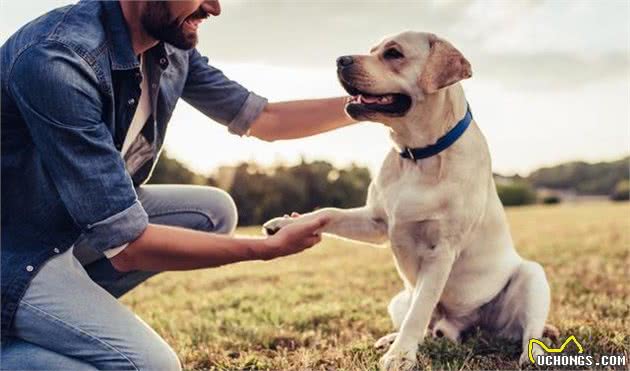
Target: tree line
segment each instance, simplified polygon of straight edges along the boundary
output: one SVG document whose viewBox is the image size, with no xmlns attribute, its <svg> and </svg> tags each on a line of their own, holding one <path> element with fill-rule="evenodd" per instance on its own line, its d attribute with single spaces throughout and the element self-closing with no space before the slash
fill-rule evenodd
<svg viewBox="0 0 630 371">
<path fill-rule="evenodd" d="M 610 195 L 615 189 L 620 182 L 627 181 L 630 177 L 630 156 L 616 161 L 609 162 L 587 163 L 582 161 L 570 162 L 550 167 L 541 168 L 531 173 L 526 179 L 535 187 L 541 187 L 565 189 L 574 189 L 578 194 L 601 195 Z"/>
<path fill-rule="evenodd" d="M 293 211 L 303 213 L 323 207 L 331 207 L 348 208 L 360 206 L 365 203 L 370 177 L 369 169 L 354 165 L 343 168 L 338 168 L 325 161 L 308 162 L 304 161 L 294 166 L 277 166 L 273 168 L 267 168 L 248 163 L 242 163 L 234 167 L 220 169 L 217 175 L 210 177 L 203 177 L 189 170 L 182 163 L 163 154 L 148 183 L 157 184 L 193 184 L 218 186 L 228 192 L 234 199 L 239 211 L 239 225 L 259 225 L 267 220 Z"/>
<path fill-rule="evenodd" d="M 217 186 L 227 191 L 234 199 L 239 211 L 239 225 L 259 225 L 271 218 L 294 211 L 302 213 L 324 207 L 350 208 L 364 205 L 371 177 L 368 168 L 355 165 L 339 168 L 325 161 L 307 162 L 303 160 L 295 166 L 280 165 L 272 168 L 263 167 L 250 163 L 242 163 L 233 167 L 222 167 L 215 175 L 206 177 L 189 170 L 185 165 L 163 153 L 148 183 L 157 184 L 193 184 Z M 597 195 L 609 195 L 612 200 L 628 200 L 630 196 L 630 156 L 617 161 L 592 164 L 581 162 L 573 162 L 536 170 L 527 177 L 514 176 L 510 177 L 501 177 L 503 181 L 497 183 L 497 190 L 504 205 L 509 206 L 529 204 L 537 202 L 550 203 L 561 202 L 557 196 L 541 196 L 536 189 L 543 188 L 565 190 L 570 189 L 578 194 Z"/>
<path fill-rule="evenodd" d="M 618 160 L 607 162 L 589 163 L 582 161 L 569 162 L 549 167 L 544 167 L 536 170 L 526 177 L 515 176 L 509 177 L 496 176 L 502 178 L 503 182 L 498 182 L 497 188 L 502 201 L 506 206 L 530 204 L 535 202 L 550 203 L 556 203 L 561 201 L 560 196 L 549 194 L 549 190 L 571 192 L 578 196 L 607 196 L 614 201 L 624 201 L 630 199 L 630 156 Z M 537 192 L 544 188 L 547 192 Z M 505 182 L 506 178 L 509 182 Z"/>
</svg>

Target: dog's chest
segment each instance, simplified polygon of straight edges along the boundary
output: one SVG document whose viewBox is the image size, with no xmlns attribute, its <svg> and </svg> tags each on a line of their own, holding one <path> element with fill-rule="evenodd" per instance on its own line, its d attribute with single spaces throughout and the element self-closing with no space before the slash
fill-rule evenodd
<svg viewBox="0 0 630 371">
<path fill-rule="evenodd" d="M 413 222 L 397 223 L 392 225 L 389 230 L 389 234 L 391 249 L 400 272 L 412 287 L 416 281 L 418 271 L 425 260 L 438 252 L 437 250 L 442 248 L 439 244 L 441 237 L 441 226 L 439 221 L 430 220 Z"/>
<path fill-rule="evenodd" d="M 427 197 L 428 193 L 437 196 L 440 189 L 439 179 L 439 161 L 428 161 L 424 164 L 405 160 L 400 161 L 396 153 L 387 157 L 376 180 L 379 208 L 386 216 L 391 247 L 401 276 L 412 286 L 414 285 L 423 260 L 439 254 L 441 249 L 445 248 L 441 242 L 450 235 L 451 230 L 457 227 L 447 222 L 451 216 L 447 209 L 435 196 Z"/>
<path fill-rule="evenodd" d="M 384 211 L 390 224 L 398 219 L 396 213 L 407 205 L 411 205 L 420 211 L 423 207 L 420 196 L 425 193 L 431 188 L 436 186 L 435 178 L 432 173 L 428 173 L 418 164 L 408 160 L 400 160 L 397 153 L 391 153 L 385 160 L 380 172 L 375 180 L 378 196 L 379 208 Z"/>
<path fill-rule="evenodd" d="M 440 220 L 424 220 L 421 212 L 427 208 L 422 204 L 420 195 L 426 192 L 429 186 L 424 175 L 417 169 L 408 167 L 412 162 L 401 168 L 395 160 L 390 158 L 385 163 L 376 181 L 379 207 L 386 215 L 388 227 L 388 233 L 391 244 L 391 248 L 397 264 L 398 269 L 403 279 L 413 287 L 423 258 L 434 253 L 440 239 L 441 231 Z M 404 211 L 405 216 L 401 216 L 401 210 Z"/>
</svg>

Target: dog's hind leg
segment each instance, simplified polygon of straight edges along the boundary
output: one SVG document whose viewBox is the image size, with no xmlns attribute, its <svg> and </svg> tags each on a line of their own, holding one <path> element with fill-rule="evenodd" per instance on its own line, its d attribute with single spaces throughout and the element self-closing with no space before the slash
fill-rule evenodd
<svg viewBox="0 0 630 371">
<path fill-rule="evenodd" d="M 387 309 L 395 329 L 398 330 L 400 327 L 410 306 L 412 297 L 410 289 L 403 289 L 391 299 Z M 398 334 L 399 333 L 395 332 L 382 337 L 375 342 L 374 347 L 387 349 L 395 339 Z"/>
<path fill-rule="evenodd" d="M 528 346 L 531 338 L 542 339 L 549 310 L 550 302 L 550 289 L 543 268 L 537 263 L 529 261 L 524 261 L 515 272 L 498 300 L 491 310 L 490 317 L 494 316 L 494 326 L 500 335 L 509 338 L 520 338 L 522 345 L 522 353 L 519 360 L 520 364 L 525 364 L 529 362 Z M 532 349 L 533 358 L 545 352 L 535 343 Z"/>
<path fill-rule="evenodd" d="M 400 327 L 408 311 L 411 304 L 412 296 L 412 292 L 408 289 L 404 289 L 392 298 L 388 306 L 388 312 L 392 321 L 393 325 L 396 330 L 400 329 Z"/>
<path fill-rule="evenodd" d="M 550 290 L 543 268 L 538 263 L 532 262 L 524 262 L 519 270 L 519 279 L 522 275 L 523 295 L 523 312 L 521 321 L 523 327 L 522 344 L 523 352 L 519 360 L 519 364 L 526 364 L 529 360 L 528 347 L 530 339 L 534 338 L 541 339 L 544 331 L 550 304 Z M 535 355 L 545 353 L 537 344 L 532 350 Z"/>
</svg>

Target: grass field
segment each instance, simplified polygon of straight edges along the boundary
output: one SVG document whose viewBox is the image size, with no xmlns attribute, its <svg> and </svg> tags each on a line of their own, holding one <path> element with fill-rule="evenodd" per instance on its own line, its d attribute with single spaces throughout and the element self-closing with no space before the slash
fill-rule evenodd
<svg viewBox="0 0 630 371">
<path fill-rule="evenodd" d="M 388 249 L 373 248 L 326 237 L 323 243 L 302 254 L 269 262 L 243 263 L 221 268 L 182 273 L 166 273 L 151 279 L 122 300 L 130 306 L 174 347 L 186 369 L 358 370 L 377 369 L 381 353 L 371 348 L 374 341 L 392 330 L 386 310 L 389 299 L 402 288 Z M 536 260 L 544 266 L 552 289 L 552 305 L 549 321 L 560 329 L 560 340 L 575 334 L 588 353 L 630 353 L 630 289 L 628 285 L 630 265 L 630 204 L 595 203 L 590 204 L 521 207 L 508 210 L 514 241 L 522 256 Z M 445 340 L 428 340 L 420 347 L 419 360 L 422 367 L 438 369 L 516 369 L 521 347 L 517 344 L 506 344 L 485 334 L 476 334 L 458 346 Z M 256 229 L 242 229 L 240 233 L 259 233 Z"/>
</svg>

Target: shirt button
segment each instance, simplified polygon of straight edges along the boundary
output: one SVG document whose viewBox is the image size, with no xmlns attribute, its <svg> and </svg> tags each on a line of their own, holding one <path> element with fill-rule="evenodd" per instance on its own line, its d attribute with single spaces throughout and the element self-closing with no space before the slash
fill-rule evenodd
<svg viewBox="0 0 630 371">
<path fill-rule="evenodd" d="M 57 254 L 61 252 L 60 251 L 58 248 L 54 248 L 53 251 L 53 252 Z"/>
<path fill-rule="evenodd" d="M 156 89 L 157 87 L 157 83 L 152 83 L 151 85 L 153 89 Z"/>
<path fill-rule="evenodd" d="M 35 268 L 31 265 L 28 265 L 26 268 L 26 269 L 28 272 L 32 272 L 34 269 Z"/>
<path fill-rule="evenodd" d="M 132 98 L 128 100 L 128 105 L 132 106 L 133 105 L 135 104 L 135 99 Z"/>
</svg>

